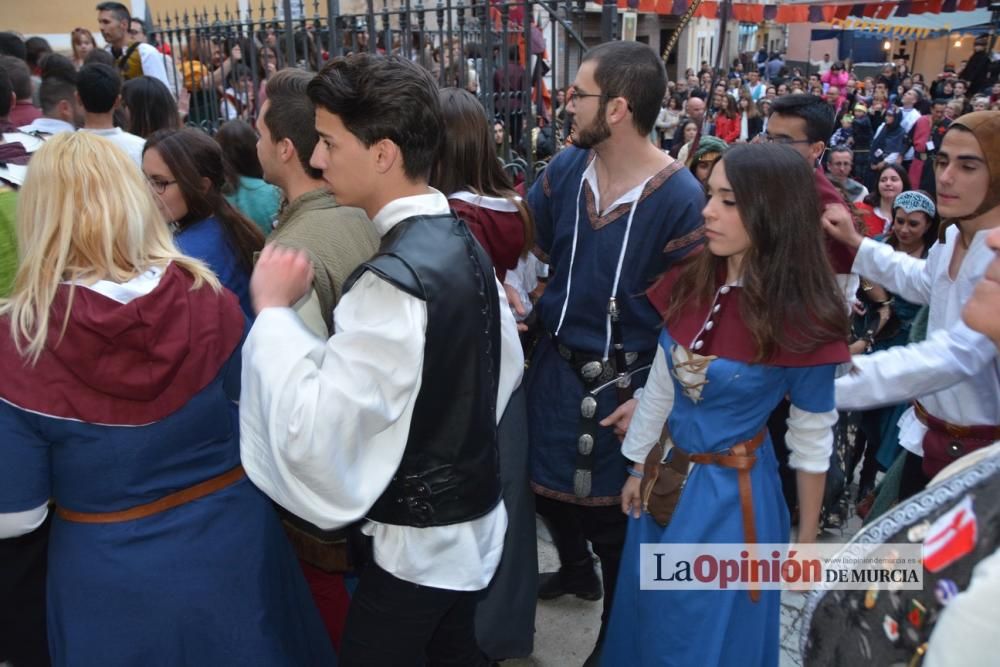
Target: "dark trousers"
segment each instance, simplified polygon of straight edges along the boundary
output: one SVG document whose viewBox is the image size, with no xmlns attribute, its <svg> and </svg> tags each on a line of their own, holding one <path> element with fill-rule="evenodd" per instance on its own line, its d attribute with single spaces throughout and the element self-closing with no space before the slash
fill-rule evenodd
<svg viewBox="0 0 1000 667">
<path fill-rule="evenodd" d="M 924 490 L 930 481 L 930 478 L 925 475 L 922 468 L 923 458 L 915 454 L 907 450 L 900 481 L 898 501 L 902 501 Z"/>
<path fill-rule="evenodd" d="M 592 543 L 594 553 L 600 558 L 603 584 L 603 604 L 601 632 L 598 641 L 602 640 L 610 614 L 627 528 L 627 516 L 623 514 L 619 505 L 607 506 L 581 506 L 536 495 L 536 511 L 546 521 L 563 566 L 580 562 L 591 557 L 586 542 Z"/>
<path fill-rule="evenodd" d="M 424 586 L 401 580 L 384 570 L 371 560 L 366 566 L 351 602 L 344 631 L 338 663 L 343 667 L 379 667 L 436 666 L 477 667 L 487 664 L 475 641 L 474 614 L 479 591 L 454 591 Z"/>
<path fill-rule="evenodd" d="M 46 587 L 47 555 L 51 514 L 41 527 L 26 535 L 14 538 L 0 540 L 0 663 L 6 660 L 10 661 L 17 667 L 46 667 L 50 664 L 46 632 Z"/>
<path fill-rule="evenodd" d="M 797 506 L 797 478 L 796 471 L 789 466 L 789 452 L 785 442 L 785 436 L 787 432 L 787 420 L 790 414 L 790 401 L 783 399 L 769 417 L 767 425 L 778 464 L 779 477 L 781 481 L 783 495 L 790 513 L 794 513 Z"/>
</svg>

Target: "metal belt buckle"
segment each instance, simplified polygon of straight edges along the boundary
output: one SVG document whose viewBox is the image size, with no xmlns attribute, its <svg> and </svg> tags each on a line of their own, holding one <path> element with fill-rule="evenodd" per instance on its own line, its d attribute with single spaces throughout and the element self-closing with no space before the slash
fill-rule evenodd
<svg viewBox="0 0 1000 667">
<path fill-rule="evenodd" d="M 638 352 L 626 352 L 625 357 L 627 366 L 632 366 L 638 358 Z M 626 369 L 619 369 L 620 371 L 624 371 Z"/>
<path fill-rule="evenodd" d="M 574 494 L 578 497 L 583 498 L 589 496 L 592 486 L 592 472 L 589 470 L 583 470 L 577 469 L 574 474 Z"/>
<path fill-rule="evenodd" d="M 588 456 L 592 453 L 594 444 L 594 438 L 589 434 L 582 434 L 578 440 L 578 453 L 584 456 Z"/>
<path fill-rule="evenodd" d="M 599 361 L 591 361 L 584 364 L 580 369 L 580 374 L 583 379 L 588 382 L 591 382 L 601 376 L 604 370 L 604 364 Z"/>
<path fill-rule="evenodd" d="M 596 413 L 597 405 L 596 399 L 592 396 L 589 395 L 584 397 L 581 403 L 581 414 L 584 419 L 593 419 Z"/>
<path fill-rule="evenodd" d="M 573 357 L 572 351 L 567 347 L 561 343 L 557 343 L 557 350 L 559 354 L 563 359 L 567 361 L 571 361 Z"/>
</svg>

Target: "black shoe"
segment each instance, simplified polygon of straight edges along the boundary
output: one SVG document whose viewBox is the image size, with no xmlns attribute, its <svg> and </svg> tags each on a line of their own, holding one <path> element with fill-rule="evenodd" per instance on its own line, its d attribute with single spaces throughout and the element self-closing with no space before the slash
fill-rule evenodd
<svg viewBox="0 0 1000 667">
<path fill-rule="evenodd" d="M 554 599 L 564 595 L 571 594 L 588 601 L 596 601 L 601 599 L 603 595 L 603 589 L 600 581 L 594 569 L 593 560 L 589 557 L 584 561 L 564 566 L 557 572 L 544 573 L 539 576 L 538 598 L 544 600 Z"/>
<path fill-rule="evenodd" d="M 595 646 L 592 652 L 583 665 L 583 667 L 600 667 L 603 647 L 603 641 L 599 641 Z"/>
</svg>

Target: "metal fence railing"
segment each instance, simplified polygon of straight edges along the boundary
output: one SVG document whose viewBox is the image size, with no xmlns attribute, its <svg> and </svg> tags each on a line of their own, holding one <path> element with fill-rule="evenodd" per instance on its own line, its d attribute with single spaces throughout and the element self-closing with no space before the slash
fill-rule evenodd
<svg viewBox="0 0 1000 667">
<path fill-rule="evenodd" d="M 546 156 L 539 153 L 537 137 L 547 125 L 545 146 L 557 151 L 566 130 L 555 115 L 556 88 L 566 87 L 570 80 L 570 61 L 578 62 L 586 45 L 580 35 L 585 2 L 581 0 L 438 0 L 432 5 L 406 0 L 367 0 L 361 13 L 341 13 L 340 0 L 284 0 L 265 7 L 262 0 L 258 7 L 215 9 L 151 16 L 149 33 L 164 55 L 177 97 L 187 103 L 187 123 L 213 133 L 223 121 L 237 117 L 255 122 L 264 83 L 273 72 L 289 65 L 317 72 L 330 58 L 361 50 L 401 55 L 429 69 L 442 86 L 465 87 L 477 95 L 489 117 L 503 122 L 504 138 L 500 153 L 508 169 L 530 180 Z"/>
</svg>

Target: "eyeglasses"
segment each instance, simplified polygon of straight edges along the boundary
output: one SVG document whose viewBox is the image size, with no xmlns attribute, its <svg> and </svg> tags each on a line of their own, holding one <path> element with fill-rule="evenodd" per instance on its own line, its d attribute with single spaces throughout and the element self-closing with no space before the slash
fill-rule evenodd
<svg viewBox="0 0 1000 667">
<path fill-rule="evenodd" d="M 761 140 L 766 143 L 773 143 L 781 145 L 805 144 L 812 143 L 809 139 L 793 139 L 789 137 L 774 136 L 765 131 L 761 136 Z"/>
<path fill-rule="evenodd" d="M 163 194 L 168 186 L 177 183 L 175 179 L 170 181 L 158 179 L 154 179 L 146 178 L 152 190 L 158 194 Z"/>
<path fill-rule="evenodd" d="M 575 87 L 570 87 L 569 92 L 569 99 L 572 100 L 594 97 L 608 99 L 613 99 L 617 97 L 622 97 L 619 95 L 613 95 L 605 93 L 587 93 L 581 92 Z M 631 103 L 626 100 L 628 110 L 631 112 L 633 109 Z"/>
</svg>

